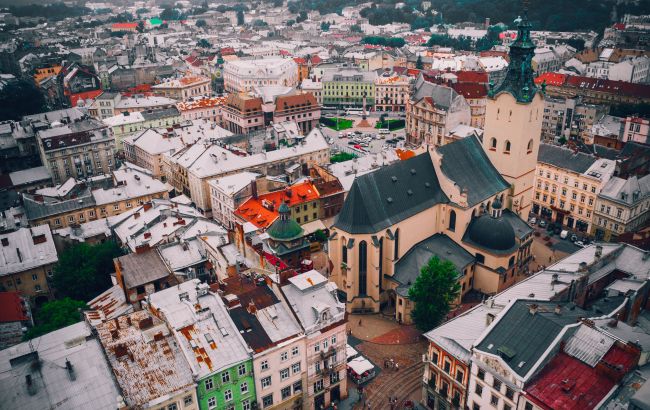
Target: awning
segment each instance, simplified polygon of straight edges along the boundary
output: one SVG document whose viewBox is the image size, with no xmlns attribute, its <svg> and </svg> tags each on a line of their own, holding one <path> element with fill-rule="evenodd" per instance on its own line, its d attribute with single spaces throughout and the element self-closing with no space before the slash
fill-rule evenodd
<svg viewBox="0 0 650 410">
<path fill-rule="evenodd" d="M 358 356 L 360 357 L 355 358 L 348 362 L 348 367 L 352 370 L 358 375 L 362 375 L 364 372 L 373 370 L 374 367 L 371 362 L 362 356 Z"/>
</svg>

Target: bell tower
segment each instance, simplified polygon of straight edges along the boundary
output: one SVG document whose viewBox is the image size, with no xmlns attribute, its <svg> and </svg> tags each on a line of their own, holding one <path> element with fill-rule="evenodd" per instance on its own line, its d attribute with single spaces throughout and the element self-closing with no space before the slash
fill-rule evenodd
<svg viewBox="0 0 650 410">
<path fill-rule="evenodd" d="M 532 67 L 535 46 L 530 37 L 531 26 L 527 16 L 527 7 L 523 15 L 515 20 L 518 30 L 517 38 L 510 46 L 509 54 L 510 60 L 506 75 L 503 81 L 498 86 L 491 83 L 488 94 L 483 142 L 483 147 L 494 166 L 511 185 L 510 191 L 503 205 L 526 219 L 531 209 L 533 197 L 533 182 L 539 148 L 544 104 L 544 86 L 538 87 L 534 81 L 535 76 Z"/>
</svg>

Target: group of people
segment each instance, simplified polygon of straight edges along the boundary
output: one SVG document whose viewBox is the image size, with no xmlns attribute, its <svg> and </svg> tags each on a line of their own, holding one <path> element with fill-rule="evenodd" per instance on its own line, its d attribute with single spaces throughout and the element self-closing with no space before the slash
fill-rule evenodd
<svg viewBox="0 0 650 410">
<path fill-rule="evenodd" d="M 391 358 L 387 359 L 385 359 L 384 364 L 384 368 L 391 368 L 398 372 L 399 368 L 399 363 L 395 361 Z"/>
</svg>

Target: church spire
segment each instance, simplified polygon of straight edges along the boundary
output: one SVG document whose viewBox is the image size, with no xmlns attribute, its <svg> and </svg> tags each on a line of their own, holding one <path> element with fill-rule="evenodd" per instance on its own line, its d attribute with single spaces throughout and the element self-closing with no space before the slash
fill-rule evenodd
<svg viewBox="0 0 650 410">
<path fill-rule="evenodd" d="M 521 103 L 530 103 L 539 90 L 534 81 L 535 76 L 532 67 L 532 59 L 534 55 L 535 45 L 532 41 L 530 32 L 532 26 L 528 19 L 528 12 L 527 1 L 525 1 L 523 17 L 518 17 L 514 22 L 517 26 L 518 31 L 516 40 L 510 46 L 509 56 L 510 60 L 505 79 L 497 87 L 490 87 L 489 96 L 493 98 L 501 92 L 507 92 L 514 96 L 517 101 Z"/>
</svg>

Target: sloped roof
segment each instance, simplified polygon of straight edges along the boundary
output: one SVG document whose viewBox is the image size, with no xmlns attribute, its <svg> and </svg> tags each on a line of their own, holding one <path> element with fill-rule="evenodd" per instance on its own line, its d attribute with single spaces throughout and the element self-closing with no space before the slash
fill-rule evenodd
<svg viewBox="0 0 650 410">
<path fill-rule="evenodd" d="M 346 232 L 353 233 L 376 233 L 435 205 L 441 203 L 448 203 L 449 200 L 441 188 L 429 153 L 424 153 L 404 161 L 400 161 L 371 173 L 356 178 L 349 192 L 342 209 L 334 226 Z"/>
<path fill-rule="evenodd" d="M 564 304 L 559 315 L 554 312 L 557 302 L 553 302 L 534 300 L 518 300 L 509 308 L 493 326 L 489 333 L 484 337 L 476 347 L 477 350 L 495 355 L 501 355 L 511 370 L 520 376 L 525 377 L 552 343 L 558 334 L 568 325 L 577 323 L 582 317 L 588 317 L 589 313 L 571 304 Z M 532 303 L 538 305 L 537 311 L 534 315 L 530 313 L 529 307 Z"/>
<path fill-rule="evenodd" d="M 549 164 L 563 169 L 567 169 L 581 174 L 587 171 L 597 159 L 597 158 L 591 155 L 580 152 L 575 152 L 570 149 L 558 146 L 547 144 L 540 144 L 538 156 L 538 162 Z"/>
<path fill-rule="evenodd" d="M 490 161 L 476 136 L 458 140 L 437 149 L 443 156 L 441 168 L 445 175 L 455 182 L 461 189 L 468 189 L 468 203 L 470 207 L 508 188 L 509 185 Z"/>
</svg>

